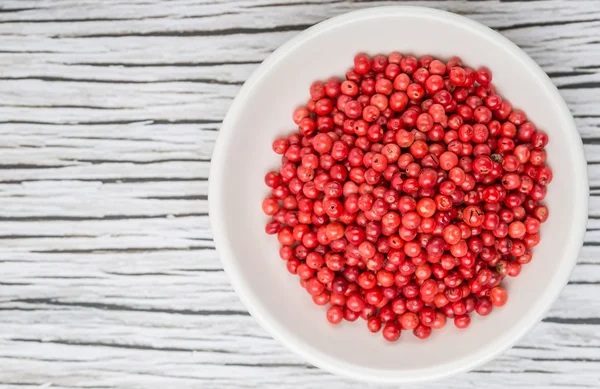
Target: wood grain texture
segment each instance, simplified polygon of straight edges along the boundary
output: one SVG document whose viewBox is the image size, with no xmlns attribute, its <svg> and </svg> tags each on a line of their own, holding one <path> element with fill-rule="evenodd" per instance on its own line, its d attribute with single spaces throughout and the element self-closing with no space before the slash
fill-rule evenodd
<svg viewBox="0 0 600 389">
<path fill-rule="evenodd" d="M 0 388 L 286 388 L 364 388 L 363 384 L 348 381 L 309 366 L 275 341 L 250 317 L 232 290 L 214 249 L 207 212 L 207 180 L 211 152 L 221 121 L 240 86 L 267 55 L 298 32 L 326 18 L 357 9 L 397 2 L 325 0 L 167 1 L 152 0 L 62 1 L 4 0 L 0 7 Z M 545 320 L 514 348 L 478 370 L 446 382 L 418 386 L 425 389 L 504 388 L 510 387 L 551 388 L 600 388 L 600 90 L 600 1 L 410 1 L 403 4 L 424 5 L 463 14 L 498 30 L 529 53 L 553 79 L 573 113 L 585 144 L 591 188 L 590 217 L 584 248 L 571 280 Z"/>
</svg>

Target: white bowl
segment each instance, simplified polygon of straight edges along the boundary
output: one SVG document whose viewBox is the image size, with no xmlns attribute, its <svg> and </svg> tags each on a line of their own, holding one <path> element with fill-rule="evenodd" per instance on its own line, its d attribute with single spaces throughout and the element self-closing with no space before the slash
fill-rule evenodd
<svg viewBox="0 0 600 389">
<path fill-rule="evenodd" d="M 538 65 L 513 43 L 487 27 L 463 17 L 433 9 L 414 7 L 380 7 L 345 14 L 323 22 L 301 33 L 275 51 L 256 71 L 242 88 L 223 122 L 213 155 L 209 186 L 210 214 L 214 237 L 224 267 L 237 293 L 250 312 L 271 335 L 312 364 L 337 374 L 371 382 L 414 382 L 436 379 L 472 369 L 488 361 L 511 346 L 541 320 L 566 284 L 577 259 L 586 227 L 588 195 L 587 175 L 582 143 L 569 110 L 555 87 Z M 405 332 L 397 343 L 387 343 L 380 334 L 368 333 L 364 320 L 333 326 L 326 321 L 324 308 L 316 306 L 295 277 L 287 273 L 284 261 L 279 260 L 277 239 L 264 233 L 266 219 L 261 210 L 262 199 L 268 192 L 263 180 L 264 173 L 278 166 L 280 158 L 270 150 L 273 139 L 296 129 L 290 117 L 294 108 L 306 102 L 309 85 L 315 80 L 323 80 L 334 75 L 343 77 L 357 52 L 387 53 L 397 51 L 419 55 L 428 54 L 446 59 L 455 54 L 471 67 L 488 66 L 492 71 L 499 93 L 525 112 L 534 123 L 549 134 L 548 161 L 554 172 L 554 181 L 550 184 L 546 202 L 550 210 L 550 217 L 541 230 L 541 244 L 535 248 L 533 261 L 524 267 L 519 277 L 505 281 L 509 292 L 509 302 L 485 318 L 474 315 L 469 329 L 460 331 L 450 322 L 424 342 Z"/>
</svg>

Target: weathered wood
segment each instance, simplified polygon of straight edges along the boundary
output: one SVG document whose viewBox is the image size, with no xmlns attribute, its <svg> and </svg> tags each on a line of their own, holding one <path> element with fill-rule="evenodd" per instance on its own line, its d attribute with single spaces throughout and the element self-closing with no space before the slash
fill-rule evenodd
<svg viewBox="0 0 600 389">
<path fill-rule="evenodd" d="M 6 1 L 0 7 L 0 244 L 0 387 L 107 388 L 177 387 L 182 388 L 309 388 L 326 385 L 335 388 L 365 387 L 310 367 L 271 338 L 248 314 L 230 286 L 213 246 L 207 212 L 208 171 L 212 149 L 221 121 L 241 85 L 267 55 L 298 32 L 326 18 L 357 9 L 396 2 L 235 0 L 201 1 Z M 411 1 L 404 4 L 424 5 L 460 13 L 496 29 L 522 47 L 551 77 L 572 110 L 585 145 L 591 189 L 590 220 L 579 262 L 567 286 L 545 320 L 517 346 L 482 368 L 443 383 L 421 385 L 426 389 L 445 387 L 450 389 L 523 387 L 540 388 L 600 387 L 600 212 L 600 1 L 507 2 Z"/>
</svg>

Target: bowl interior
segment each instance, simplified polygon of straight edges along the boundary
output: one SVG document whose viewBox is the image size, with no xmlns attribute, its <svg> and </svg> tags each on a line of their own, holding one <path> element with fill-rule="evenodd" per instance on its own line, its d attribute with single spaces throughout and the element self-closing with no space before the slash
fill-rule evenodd
<svg viewBox="0 0 600 389">
<path fill-rule="evenodd" d="M 276 52 L 261 68 L 240 94 L 223 126 L 211 176 L 211 216 L 216 239 L 227 271 L 237 291 L 252 313 L 273 335 L 314 364 L 352 377 L 388 381 L 401 380 L 416 381 L 434 378 L 470 368 L 487 360 L 513 343 L 539 320 L 567 281 L 581 242 L 582 226 L 587 208 L 587 184 L 580 140 L 564 103 L 545 75 L 524 53 L 497 34 L 473 22 L 457 16 L 437 11 L 397 7 L 352 14 L 331 20 L 302 34 Z M 541 243 L 534 251 L 534 260 L 525 267 L 518 278 L 505 281 L 509 292 L 509 304 L 484 318 L 475 315 L 467 331 L 456 330 L 451 322 L 442 331 L 435 331 L 428 341 L 420 341 L 411 334 L 403 334 L 399 342 L 391 344 L 368 332 L 364 320 L 332 326 L 325 320 L 325 308 L 314 305 L 310 297 L 299 285 L 298 278 L 287 273 L 284 262 L 278 256 L 278 245 L 275 238 L 264 233 L 266 218 L 261 211 L 261 201 L 268 192 L 263 181 L 264 173 L 279 166 L 279 157 L 272 152 L 271 144 L 274 139 L 296 129 L 290 117 L 294 108 L 307 102 L 309 85 L 315 80 L 324 80 L 331 76 L 343 77 L 357 51 L 375 54 L 396 51 L 418 55 L 428 54 L 445 59 L 457 54 L 470 67 L 489 66 L 499 93 L 525 112 L 534 123 L 549 134 L 548 161 L 555 174 L 545 202 L 550 209 L 550 218 L 543 226 Z"/>
</svg>

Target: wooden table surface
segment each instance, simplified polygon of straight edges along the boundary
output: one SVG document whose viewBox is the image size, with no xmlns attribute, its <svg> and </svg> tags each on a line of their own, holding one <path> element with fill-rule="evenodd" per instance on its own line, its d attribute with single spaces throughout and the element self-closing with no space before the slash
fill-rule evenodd
<svg viewBox="0 0 600 389">
<path fill-rule="evenodd" d="M 207 211 L 207 180 L 211 153 L 220 123 L 241 85 L 269 53 L 302 30 L 326 18 L 350 11 L 391 2 L 305 0 L 215 1 L 203 0 L 7 1 L 0 2 L 0 388 L 331 388 L 358 389 L 367 386 L 334 376 L 310 366 L 275 341 L 249 315 L 232 290 L 212 244 Z M 585 146 L 591 188 L 590 217 L 584 246 L 571 280 L 544 321 L 511 350 L 477 370 L 443 382 L 414 386 L 427 389 L 500 388 L 600 388 L 600 1 L 412 1 L 404 4 L 425 5 L 460 13 L 496 29 L 524 49 L 550 74 L 574 115 Z"/>
</svg>

